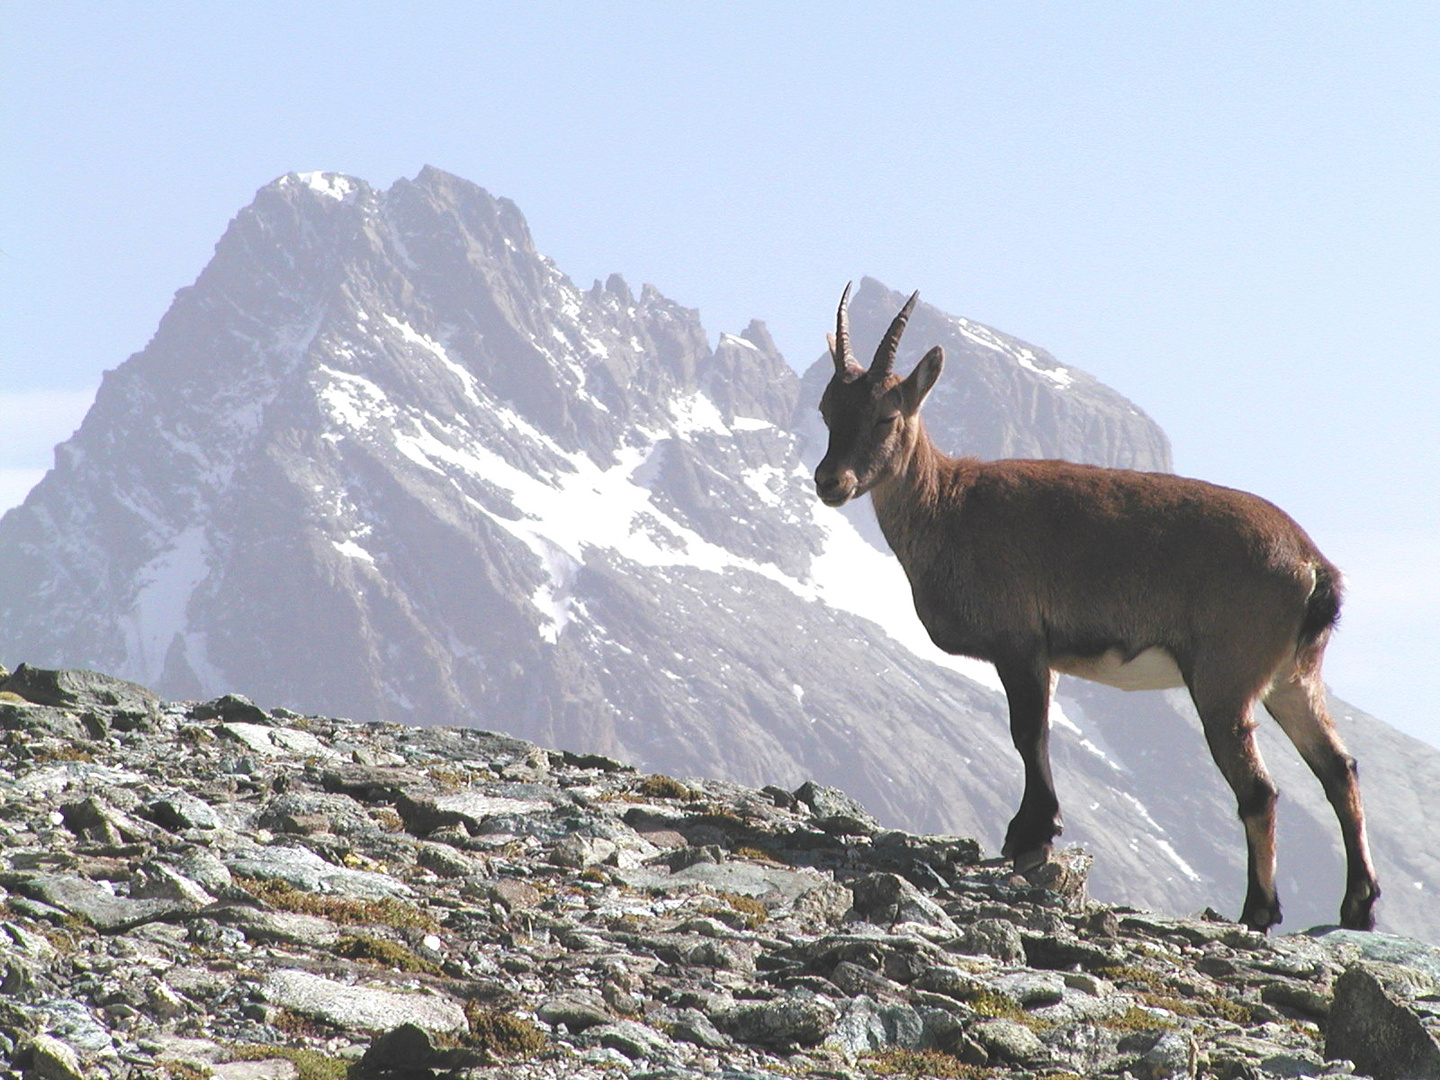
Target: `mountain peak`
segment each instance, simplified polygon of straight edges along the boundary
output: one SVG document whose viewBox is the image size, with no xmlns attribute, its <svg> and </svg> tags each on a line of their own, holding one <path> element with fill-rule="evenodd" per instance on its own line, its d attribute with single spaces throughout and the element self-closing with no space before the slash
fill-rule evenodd
<svg viewBox="0 0 1440 1080">
<path fill-rule="evenodd" d="M 283 189 L 296 185 L 323 196 L 343 203 L 353 201 L 363 192 L 368 192 L 369 188 L 364 182 L 340 173 L 318 172 L 291 173 L 276 180 L 274 185 Z"/>
</svg>

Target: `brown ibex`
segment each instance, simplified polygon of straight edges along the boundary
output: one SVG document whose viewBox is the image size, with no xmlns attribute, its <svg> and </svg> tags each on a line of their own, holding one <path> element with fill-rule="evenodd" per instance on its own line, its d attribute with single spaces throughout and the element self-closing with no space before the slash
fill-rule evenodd
<svg viewBox="0 0 1440 1080">
<path fill-rule="evenodd" d="M 1258 496 L 1178 476 L 1043 460 L 982 460 L 944 455 L 930 442 L 918 412 L 941 371 L 944 351 L 936 345 L 903 380 L 892 372 L 899 340 L 919 293 L 894 318 L 867 371 L 855 362 L 850 342 L 846 287 L 829 347 L 836 367 L 820 404 L 830 444 L 814 475 L 818 496 L 832 507 L 869 492 L 880 527 L 908 576 L 918 617 L 942 651 L 993 662 L 1008 698 L 1012 739 L 1024 762 L 1024 793 L 1001 850 L 1022 871 L 1045 862 L 1062 825 L 1048 761 L 1048 712 L 1055 671 L 1129 689 L 1187 686 L 1201 719 L 1212 757 L 1235 794 L 1248 846 L 1248 888 L 1240 920 L 1261 931 L 1282 920 L 1275 884 L 1275 805 L 1277 793 L 1255 746 L 1253 708 L 1258 698 L 1277 721 L 1320 781 L 1340 823 L 1348 865 L 1340 922 L 1347 928 L 1372 929 L 1379 889 L 1370 860 L 1354 759 L 1348 755 L 1327 712 L 1320 663 L 1341 603 L 1341 575 L 1291 517 Z"/>
</svg>

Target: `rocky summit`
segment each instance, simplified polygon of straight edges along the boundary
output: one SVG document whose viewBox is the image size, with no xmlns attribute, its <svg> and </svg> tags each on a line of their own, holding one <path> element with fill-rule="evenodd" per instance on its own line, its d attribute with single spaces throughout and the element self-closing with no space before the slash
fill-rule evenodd
<svg viewBox="0 0 1440 1080">
<path fill-rule="evenodd" d="M 1022 1077 L 1245 1078 L 1320 1076 L 1440 1077 L 1440 950 L 1406 938 L 1322 928 L 1265 938 L 1211 912 L 1176 919 L 1088 898 L 1089 855 L 1072 848 L 1027 877 L 1016 876 L 969 839 L 883 830 L 864 806 L 837 789 L 808 782 L 793 790 L 648 774 L 605 756 L 548 748 L 477 729 L 402 726 L 263 710 L 237 694 L 203 702 L 163 702 L 144 687 L 100 674 L 21 667 L 0 682 L 0 1058 L 5 1079 L 519 1078 Z"/>
</svg>

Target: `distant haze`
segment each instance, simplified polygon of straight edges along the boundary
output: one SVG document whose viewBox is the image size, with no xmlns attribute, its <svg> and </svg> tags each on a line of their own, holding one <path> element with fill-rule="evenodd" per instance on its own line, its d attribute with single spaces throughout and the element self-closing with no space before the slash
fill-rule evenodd
<svg viewBox="0 0 1440 1080">
<path fill-rule="evenodd" d="M 68 436 L 104 371 L 145 346 L 176 290 L 193 282 L 230 217 L 263 185 L 290 170 L 337 169 L 384 185 L 431 162 L 520 202 L 536 229 L 536 245 L 582 288 L 616 270 L 700 311 L 712 335 L 763 318 L 788 363 L 801 370 L 818 355 L 842 284 L 865 274 L 1040 345 L 1136 400 L 1171 436 L 1177 470 L 1260 493 L 1288 509 L 1350 574 L 1350 602 L 1327 669 L 1338 692 L 1399 727 L 1440 745 L 1440 709 L 1427 682 L 1440 599 L 1440 470 L 1433 448 L 1440 421 L 1440 66 L 1440 12 L 1422 6 L 848 5 L 489 4 L 240 6 L 5 4 L 0 9 L 0 90 L 6 102 L 0 199 L 0 505 L 13 505 L 51 463 L 50 447 Z"/>
</svg>

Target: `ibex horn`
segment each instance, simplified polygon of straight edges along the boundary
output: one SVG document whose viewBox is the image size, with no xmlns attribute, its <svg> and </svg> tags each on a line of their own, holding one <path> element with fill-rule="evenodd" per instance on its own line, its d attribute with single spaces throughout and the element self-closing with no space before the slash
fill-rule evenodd
<svg viewBox="0 0 1440 1080">
<path fill-rule="evenodd" d="M 849 332 L 848 303 L 853 282 L 847 284 L 841 298 L 837 314 L 837 325 L 835 334 L 827 335 L 836 371 L 843 376 L 853 367 L 858 367 L 853 360 Z"/>
<path fill-rule="evenodd" d="M 917 301 L 919 293 L 917 289 L 912 295 L 894 319 L 877 349 L 875 357 L 869 370 L 872 376 L 882 378 L 890 374 L 894 364 L 899 343 L 909 317 Z"/>
</svg>

